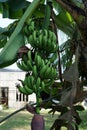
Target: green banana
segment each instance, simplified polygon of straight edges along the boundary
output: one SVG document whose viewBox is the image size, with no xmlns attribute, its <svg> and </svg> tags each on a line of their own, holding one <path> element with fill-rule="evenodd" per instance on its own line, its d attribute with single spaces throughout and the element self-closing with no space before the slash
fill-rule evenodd
<svg viewBox="0 0 87 130">
<path fill-rule="evenodd" d="M 31 23 L 31 26 L 34 30 L 34 24 L 35 24 L 33 20 Z"/>
<path fill-rule="evenodd" d="M 52 41 L 51 46 L 51 48 L 54 48 L 49 51 L 52 53 L 54 53 L 58 50 L 57 45 L 55 45 Z"/>
<path fill-rule="evenodd" d="M 48 59 L 44 59 L 46 65 L 49 61 L 48 60 Z"/>
<path fill-rule="evenodd" d="M 28 28 L 29 34 L 33 32 L 35 30 L 30 26 L 28 26 Z"/>
<path fill-rule="evenodd" d="M 26 65 L 27 63 L 28 58 L 27 54 L 23 54 L 22 59 L 25 63 Z"/>
<path fill-rule="evenodd" d="M 50 60 L 46 59 L 45 58 L 45 63 L 48 67 L 52 65 L 51 64 Z"/>
<path fill-rule="evenodd" d="M 33 42 L 33 38 L 32 33 L 30 36 L 29 34 L 28 41 L 31 45 Z"/>
<path fill-rule="evenodd" d="M 36 94 L 38 90 L 36 84 L 34 84 L 33 86 L 33 90 Z"/>
<path fill-rule="evenodd" d="M 41 68 L 43 64 L 42 61 L 43 63 L 43 59 L 41 59 L 40 55 L 38 55 L 37 60 L 38 60 L 37 63 L 38 67 Z"/>
<path fill-rule="evenodd" d="M 30 69 L 28 65 L 26 64 L 25 63 L 22 59 L 21 64 L 25 71 L 30 71 Z"/>
<path fill-rule="evenodd" d="M 33 92 L 33 91 L 30 87 L 28 83 L 28 77 L 30 76 L 26 75 L 25 74 L 25 78 L 23 82 L 21 79 L 22 86 L 23 84 L 23 89 L 25 89 L 25 90 L 28 94 L 32 94 Z"/>
<path fill-rule="evenodd" d="M 18 88 L 19 92 L 24 94 L 27 95 L 28 95 L 28 93 L 24 87 L 25 86 L 20 86 L 19 83 L 16 87 Z"/>
<path fill-rule="evenodd" d="M 33 90 L 28 87 L 30 86 L 25 85 L 24 87 L 28 94 L 29 95 L 33 93 Z"/>
<path fill-rule="evenodd" d="M 52 78 L 56 78 L 57 74 L 57 70 L 56 69 L 52 67 L 51 70 L 52 74 Z"/>
<path fill-rule="evenodd" d="M 52 51 L 54 53 L 58 51 L 58 45 L 56 43 L 56 45 Z"/>
<path fill-rule="evenodd" d="M 42 60 L 40 56 L 41 55 L 36 54 L 35 61 L 35 62 L 37 66 L 37 68 L 40 68 L 42 64 Z"/>
<path fill-rule="evenodd" d="M 34 32 L 32 34 L 33 38 L 33 42 L 36 43 L 37 41 L 37 31 L 35 29 Z"/>
<path fill-rule="evenodd" d="M 31 34 L 32 29 L 31 24 L 31 23 L 28 25 L 27 26 L 29 34 Z"/>
<path fill-rule="evenodd" d="M 48 36 L 50 40 L 51 39 L 52 41 L 53 37 L 53 33 L 50 29 L 48 32 Z"/>
<path fill-rule="evenodd" d="M 45 88 L 45 84 L 43 80 L 41 83 L 41 86 L 42 92 Z"/>
<path fill-rule="evenodd" d="M 51 53 L 53 49 L 54 49 L 52 44 L 51 43 L 51 39 L 48 39 L 47 47 L 47 51 L 50 53 Z"/>
<path fill-rule="evenodd" d="M 22 65 L 19 61 L 16 63 L 18 68 L 24 71 L 28 71 L 24 68 L 23 63 Z"/>
<path fill-rule="evenodd" d="M 49 40 L 50 39 L 52 44 L 51 45 L 51 46 L 55 47 L 53 46 L 57 44 L 57 39 L 55 33 L 49 30 L 48 32 L 49 36 Z"/>
<path fill-rule="evenodd" d="M 46 29 L 43 30 L 44 35 L 46 38 L 47 40 L 48 38 L 48 30 Z"/>
<path fill-rule="evenodd" d="M 28 86 L 32 89 L 31 77 L 32 76 L 28 76 Z"/>
<path fill-rule="evenodd" d="M 32 21 L 28 26 L 29 33 L 32 33 L 34 30 L 34 22 Z"/>
<path fill-rule="evenodd" d="M 50 51 L 52 52 L 56 52 L 58 50 L 58 46 L 56 42 L 56 45 L 52 40 L 51 44 L 51 48 L 54 48 Z"/>
<path fill-rule="evenodd" d="M 39 61 L 37 53 L 35 55 L 35 59 L 34 60 L 37 67 L 37 69 L 39 65 Z"/>
<path fill-rule="evenodd" d="M 27 85 L 28 87 L 28 75 L 26 73 L 24 81 L 24 86 Z"/>
<path fill-rule="evenodd" d="M 48 47 L 47 48 L 49 48 L 49 50 L 50 52 L 54 52 L 57 51 L 58 48 L 57 48 L 57 39 L 55 33 L 51 31 L 49 29 L 48 34 L 49 34 L 49 38 L 48 38 Z M 57 49 L 56 49 L 57 48 Z"/>
<path fill-rule="evenodd" d="M 40 66 L 41 70 L 45 65 L 45 63 L 43 59 L 41 61 L 41 68 Z"/>
<path fill-rule="evenodd" d="M 52 73 L 51 72 L 51 68 L 49 67 L 47 67 L 45 74 L 44 78 L 45 77 L 47 79 L 49 79 Z"/>
<path fill-rule="evenodd" d="M 31 86 L 32 88 L 35 82 L 35 80 L 34 76 L 30 76 L 30 80 Z"/>
<path fill-rule="evenodd" d="M 46 36 L 43 36 L 43 44 L 42 45 L 44 50 L 47 50 L 47 42 L 48 40 Z"/>
<path fill-rule="evenodd" d="M 37 78 L 38 77 L 37 66 L 35 64 L 32 69 L 33 73 L 33 75 Z"/>
<path fill-rule="evenodd" d="M 41 80 L 40 77 L 38 77 L 36 83 L 37 88 L 39 88 L 41 84 Z"/>
<path fill-rule="evenodd" d="M 22 70 L 27 71 L 31 71 L 31 67 L 29 65 L 27 60 L 27 63 L 26 63 L 22 60 L 20 61 L 19 61 L 16 63 L 19 69 L 20 68 Z"/>
<path fill-rule="evenodd" d="M 34 60 L 36 65 L 38 69 L 42 68 L 45 64 L 44 61 L 39 54 L 35 53 L 35 59 Z"/>
<path fill-rule="evenodd" d="M 39 47 L 41 49 L 43 49 L 43 44 L 42 46 L 43 40 L 43 35 L 41 33 L 38 38 L 39 44 L 38 48 Z"/>
<path fill-rule="evenodd" d="M 19 61 L 17 61 L 16 64 L 19 69 L 23 70 L 23 69 Z"/>
<path fill-rule="evenodd" d="M 30 49 L 27 54 L 28 54 L 28 59 L 31 63 L 32 64 L 33 64 L 32 55 L 32 53 Z"/>
<path fill-rule="evenodd" d="M 33 35 L 31 34 L 28 39 L 28 41 L 32 47 L 36 48 L 36 47 L 35 43 L 33 39 Z"/>
<path fill-rule="evenodd" d="M 56 69 L 52 67 L 51 67 L 46 71 L 45 76 L 50 78 L 51 79 L 55 79 L 57 75 Z M 49 71 L 48 72 L 48 70 L 49 70 Z"/>
<path fill-rule="evenodd" d="M 40 76 L 43 80 L 43 77 L 45 80 L 45 76 L 44 76 L 46 71 L 47 67 L 45 64 L 42 69 L 40 71 Z"/>
<path fill-rule="evenodd" d="M 27 60 L 27 64 L 30 70 L 32 70 L 33 66 L 30 61 L 31 60 Z"/>
</svg>

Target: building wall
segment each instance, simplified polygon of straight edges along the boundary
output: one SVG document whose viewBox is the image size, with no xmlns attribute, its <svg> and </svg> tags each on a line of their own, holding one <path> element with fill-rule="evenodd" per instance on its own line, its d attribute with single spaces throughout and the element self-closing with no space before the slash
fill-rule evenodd
<svg viewBox="0 0 87 130">
<path fill-rule="evenodd" d="M 18 92 L 18 96 L 19 98 L 20 94 L 20 91 L 19 93 L 18 91 L 16 87 L 16 83 L 19 83 L 18 79 L 24 79 L 25 75 L 25 72 L 18 71 L 20 72 L 0 72 L 0 88 L 3 88 L 8 87 L 8 107 L 13 108 L 20 108 L 26 104 L 26 102 L 31 102 L 29 101 L 35 102 L 36 101 L 35 94 L 33 94 L 29 96 L 28 97 L 28 101 L 24 101 L 24 99 L 22 99 L 23 95 L 21 97 L 21 101 L 18 99 L 17 101 L 16 93 Z M 0 98 L 1 96 L 1 91 L 0 93 Z M 25 97 L 26 99 L 26 96 Z"/>
</svg>

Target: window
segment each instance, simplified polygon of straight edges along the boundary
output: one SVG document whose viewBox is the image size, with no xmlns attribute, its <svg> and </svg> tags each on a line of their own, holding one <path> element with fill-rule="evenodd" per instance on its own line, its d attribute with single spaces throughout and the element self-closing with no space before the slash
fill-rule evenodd
<svg viewBox="0 0 87 130">
<path fill-rule="evenodd" d="M 1 87 L 0 90 L 0 102 L 1 104 L 5 104 L 8 105 L 8 87 Z"/>
<path fill-rule="evenodd" d="M 16 91 L 16 101 L 20 101 L 19 102 L 23 101 L 27 102 L 28 100 L 28 95 L 21 94 L 17 89 Z"/>
</svg>

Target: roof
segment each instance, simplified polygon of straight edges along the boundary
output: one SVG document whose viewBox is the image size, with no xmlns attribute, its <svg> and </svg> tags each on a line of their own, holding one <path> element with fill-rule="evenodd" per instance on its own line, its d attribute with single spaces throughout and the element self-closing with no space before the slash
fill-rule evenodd
<svg viewBox="0 0 87 130">
<path fill-rule="evenodd" d="M 22 70 L 16 69 L 10 69 L 2 68 L 1 70 L 0 68 L 0 72 L 24 72 Z"/>
</svg>

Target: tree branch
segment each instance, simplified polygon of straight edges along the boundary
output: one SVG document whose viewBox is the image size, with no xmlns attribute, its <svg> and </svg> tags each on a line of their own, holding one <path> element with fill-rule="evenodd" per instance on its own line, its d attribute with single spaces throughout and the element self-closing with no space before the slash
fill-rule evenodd
<svg viewBox="0 0 87 130">
<path fill-rule="evenodd" d="M 79 17 L 82 16 L 86 16 L 85 11 L 82 9 L 76 6 L 70 2 L 66 0 L 56 0 L 56 2 L 60 4 L 62 6 L 63 6 L 65 10 L 66 10 L 71 14 L 75 21 L 78 21 Z"/>
<path fill-rule="evenodd" d="M 60 56 L 60 51 L 58 46 L 58 68 L 60 81 L 63 82 L 62 75 L 61 60 L 59 59 L 61 59 Z M 55 23 L 54 13 L 52 9 L 51 15 L 52 19 L 52 21 L 53 29 L 55 33 L 57 38 L 57 43 L 59 47 L 58 35 L 57 32 L 57 27 Z"/>
</svg>

